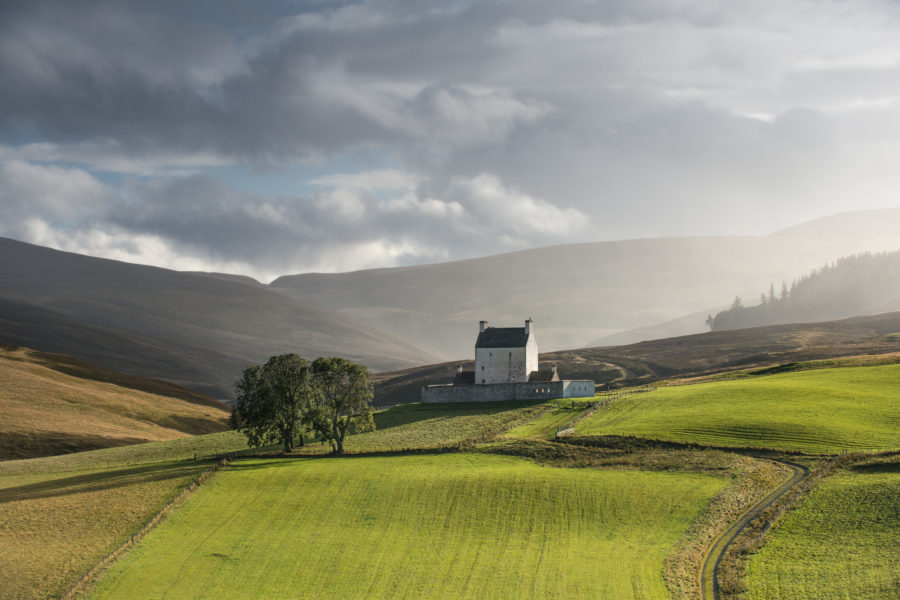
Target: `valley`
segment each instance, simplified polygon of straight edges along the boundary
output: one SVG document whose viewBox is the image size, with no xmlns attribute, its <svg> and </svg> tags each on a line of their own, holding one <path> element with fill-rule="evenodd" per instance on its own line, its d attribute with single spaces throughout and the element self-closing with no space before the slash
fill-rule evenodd
<svg viewBox="0 0 900 600">
<path fill-rule="evenodd" d="M 329 459 L 326 447 L 313 443 L 298 449 L 292 457 L 246 448 L 243 437 L 232 432 L 0 464 L 0 537 L 11 556 L 28 556 L 61 534 L 66 540 L 54 553 L 69 575 L 56 579 L 19 570 L 21 598 L 35 597 L 70 584 L 91 564 L 126 540 L 145 520 L 222 454 L 233 454 L 232 463 L 213 475 L 78 595 L 90 598 L 121 597 L 124 590 L 146 589 L 146 597 L 243 597 L 289 594 L 300 583 L 319 597 L 412 595 L 466 597 L 535 597 L 695 598 L 704 549 L 719 532 L 784 478 L 784 470 L 766 458 L 782 456 L 814 466 L 846 449 L 854 462 L 825 476 L 768 535 L 762 552 L 752 556 L 741 577 L 746 590 L 792 589 L 782 575 L 770 574 L 783 563 L 779 535 L 796 536 L 794 522 L 819 503 L 832 502 L 828 486 L 863 485 L 859 498 L 891 492 L 893 464 L 884 450 L 900 447 L 895 431 L 900 408 L 886 391 L 894 388 L 897 365 L 824 367 L 812 370 L 749 376 L 738 371 L 729 376 L 604 399 L 472 405 L 403 405 L 376 413 L 377 431 L 348 437 L 348 456 Z M 890 599 L 891 573 L 874 564 L 863 579 L 849 580 L 860 598 Z M 837 533 L 847 528 L 824 525 L 814 537 L 842 535 L 832 543 L 847 553 L 865 552 L 866 535 Z M 555 431 L 600 401 L 598 409 L 576 425 L 576 436 L 556 440 Z M 88 511 L 60 532 L 62 500 Z M 818 569 L 797 584 L 812 589 L 827 589 L 828 569 Z M 10 525 L 11 515 L 43 514 L 42 520 L 29 520 L 30 537 Z M 812 568 L 819 555 L 799 553 L 791 559 L 792 569 Z M 885 555 L 900 558 L 899 540 L 878 534 Z M 890 503 L 879 500 L 869 508 L 890 519 Z M 121 511 L 134 516 L 111 527 L 106 520 Z M 654 426 L 656 415 L 673 420 L 671 429 Z M 87 526 L 111 529 L 103 536 L 87 536 Z M 109 506 L 103 515 L 92 513 L 97 501 Z M 785 438 L 776 422 L 796 433 Z M 91 537 L 93 546 L 74 542 Z M 79 564 L 65 556 L 85 556 Z M 735 410 L 756 405 L 757 411 Z"/>
</svg>

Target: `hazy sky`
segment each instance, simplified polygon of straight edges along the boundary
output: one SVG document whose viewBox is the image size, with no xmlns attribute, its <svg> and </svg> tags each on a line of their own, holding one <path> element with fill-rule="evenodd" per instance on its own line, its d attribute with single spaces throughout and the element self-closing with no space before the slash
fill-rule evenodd
<svg viewBox="0 0 900 600">
<path fill-rule="evenodd" d="M 342 270 L 438 261 L 559 243 L 665 235 L 760 233 L 840 211 L 900 205 L 900 3 L 883 0 L 836 1 L 540 0 L 327 2 L 223 0 L 134 2 L 5 0 L 0 12 L 0 235 L 83 253 L 176 268 L 241 272 L 266 280 L 283 273 Z"/>
</svg>

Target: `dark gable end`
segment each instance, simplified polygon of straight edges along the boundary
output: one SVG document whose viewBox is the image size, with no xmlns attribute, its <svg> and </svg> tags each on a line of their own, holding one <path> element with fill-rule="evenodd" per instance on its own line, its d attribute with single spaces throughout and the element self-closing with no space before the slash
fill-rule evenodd
<svg viewBox="0 0 900 600">
<path fill-rule="evenodd" d="M 459 371 L 455 376 L 453 381 L 453 385 L 475 385 L 475 371 Z"/>
<path fill-rule="evenodd" d="M 526 346 L 528 338 L 524 327 L 502 328 L 488 327 L 484 331 L 480 332 L 476 342 L 476 348 L 517 348 Z"/>
</svg>

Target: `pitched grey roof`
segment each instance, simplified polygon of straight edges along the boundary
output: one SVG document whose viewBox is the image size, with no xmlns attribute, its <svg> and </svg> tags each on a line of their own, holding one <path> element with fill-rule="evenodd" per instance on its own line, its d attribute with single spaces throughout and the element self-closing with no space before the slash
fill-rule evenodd
<svg viewBox="0 0 900 600">
<path fill-rule="evenodd" d="M 476 348 L 516 348 L 525 346 L 528 338 L 524 327 L 503 328 L 487 327 L 484 331 L 480 332 L 476 342 Z"/>
<path fill-rule="evenodd" d="M 531 382 L 552 382 L 561 380 L 560 379 L 556 370 L 539 370 L 537 371 L 532 371 L 529 376 L 528 381 Z"/>
</svg>

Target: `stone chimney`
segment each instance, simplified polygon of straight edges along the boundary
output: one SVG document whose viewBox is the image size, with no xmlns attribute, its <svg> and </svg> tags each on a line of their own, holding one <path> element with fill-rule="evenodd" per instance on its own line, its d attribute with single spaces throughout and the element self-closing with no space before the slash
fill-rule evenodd
<svg viewBox="0 0 900 600">
<path fill-rule="evenodd" d="M 479 323 L 480 328 L 479 330 L 480 332 L 484 332 L 486 328 L 487 324 L 487 321 L 483 320 L 482 319 Z"/>
<path fill-rule="evenodd" d="M 532 332 L 533 324 L 533 320 L 530 318 L 525 321 L 525 334 L 529 336 Z"/>
</svg>

